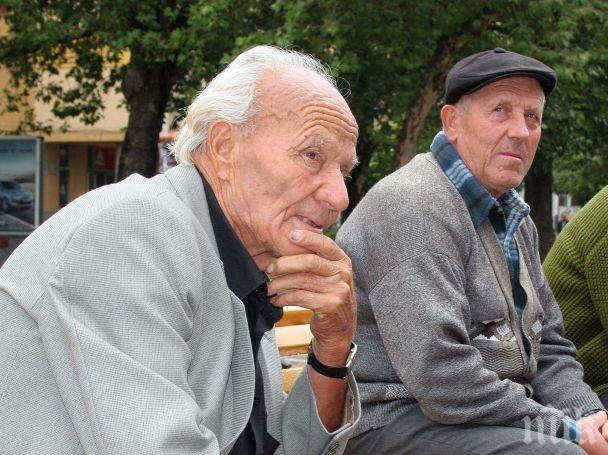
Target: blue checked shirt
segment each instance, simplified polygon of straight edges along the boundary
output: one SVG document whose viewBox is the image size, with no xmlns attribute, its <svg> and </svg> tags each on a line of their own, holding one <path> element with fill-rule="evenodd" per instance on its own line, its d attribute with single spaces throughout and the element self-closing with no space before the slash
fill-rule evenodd
<svg viewBox="0 0 608 455">
<path fill-rule="evenodd" d="M 515 189 L 511 189 L 496 200 L 478 181 L 460 157 L 443 132 L 438 132 L 431 145 L 431 152 L 446 175 L 460 193 L 464 200 L 476 229 L 487 219 L 490 220 L 502 248 L 508 268 L 517 312 L 521 319 L 527 300 L 527 296 L 519 280 L 519 254 L 515 236 L 522 221 L 529 213 L 529 207 L 518 194 Z"/>
</svg>

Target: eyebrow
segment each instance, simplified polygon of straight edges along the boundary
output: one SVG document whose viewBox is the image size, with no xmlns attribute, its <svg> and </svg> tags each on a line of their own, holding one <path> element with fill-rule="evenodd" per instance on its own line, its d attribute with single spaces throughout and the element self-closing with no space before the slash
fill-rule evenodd
<svg viewBox="0 0 608 455">
<path fill-rule="evenodd" d="M 327 139 L 322 135 L 318 133 L 314 133 L 312 134 L 308 134 L 303 137 L 302 140 L 298 142 L 295 146 L 295 148 L 302 147 L 306 142 L 310 142 L 314 145 L 317 146 L 322 147 L 327 143 Z"/>
<path fill-rule="evenodd" d="M 355 157 L 350 160 L 347 170 L 346 168 L 346 176 L 349 177 L 352 172 L 355 168 L 355 167 L 359 165 L 359 161 L 357 156 L 355 154 Z"/>
<path fill-rule="evenodd" d="M 509 105 L 509 106 L 513 104 L 509 99 L 501 96 L 497 96 L 494 98 L 490 98 L 488 102 L 489 105 Z"/>
</svg>

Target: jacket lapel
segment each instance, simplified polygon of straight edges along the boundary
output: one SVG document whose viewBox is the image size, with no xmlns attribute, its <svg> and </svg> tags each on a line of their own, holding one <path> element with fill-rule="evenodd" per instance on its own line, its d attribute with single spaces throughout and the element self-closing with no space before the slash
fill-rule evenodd
<svg viewBox="0 0 608 455">
<path fill-rule="evenodd" d="M 212 391 L 204 391 L 207 393 L 198 404 L 203 405 L 223 399 L 220 412 L 221 420 L 213 430 L 218 438 L 218 442 L 222 453 L 228 453 L 237 438 L 243 430 L 249 418 L 253 402 L 255 376 L 252 349 L 244 306 L 243 302 L 230 291 L 224 279 L 226 296 L 221 296 L 221 300 L 227 297 L 230 301 L 233 310 L 234 326 L 226 330 L 218 337 L 217 342 L 226 343 L 232 341 L 225 338 L 230 334 L 234 335 L 232 359 L 226 359 L 230 364 L 230 372 L 225 381 L 225 389 L 216 393 Z M 199 173 L 193 165 L 180 164 L 161 175 L 156 177 L 162 185 L 166 186 L 178 196 L 191 211 L 199 222 L 210 241 L 219 260 L 219 254 L 211 220 L 205 192 Z M 206 346 L 202 349 L 212 350 L 214 346 Z M 205 326 L 198 329 L 205 330 Z M 207 307 L 212 310 L 212 306 Z"/>
</svg>

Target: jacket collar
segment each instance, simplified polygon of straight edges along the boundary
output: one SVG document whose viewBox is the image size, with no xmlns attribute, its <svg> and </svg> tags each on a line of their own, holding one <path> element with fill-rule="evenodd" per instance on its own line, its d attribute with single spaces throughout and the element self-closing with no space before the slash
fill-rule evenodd
<svg viewBox="0 0 608 455">
<path fill-rule="evenodd" d="M 180 164 L 167 171 L 164 175 L 174 189 L 180 199 L 188 206 L 203 228 L 209 238 L 216 253 L 219 255 L 217 244 L 209 214 L 209 209 L 206 196 L 202 182 L 198 172 L 194 165 Z"/>
</svg>

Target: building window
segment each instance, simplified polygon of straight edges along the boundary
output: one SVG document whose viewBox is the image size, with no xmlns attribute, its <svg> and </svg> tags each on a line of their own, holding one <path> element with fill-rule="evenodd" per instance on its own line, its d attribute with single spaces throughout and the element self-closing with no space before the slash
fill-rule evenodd
<svg viewBox="0 0 608 455">
<path fill-rule="evenodd" d="M 88 179 L 88 189 L 91 190 L 115 182 L 116 152 L 116 148 L 104 147 L 89 147 L 89 155 L 88 160 L 89 164 Z"/>
<path fill-rule="evenodd" d="M 63 207 L 68 204 L 69 184 L 69 168 L 68 149 L 68 145 L 61 145 L 59 148 L 59 206 Z"/>
</svg>

